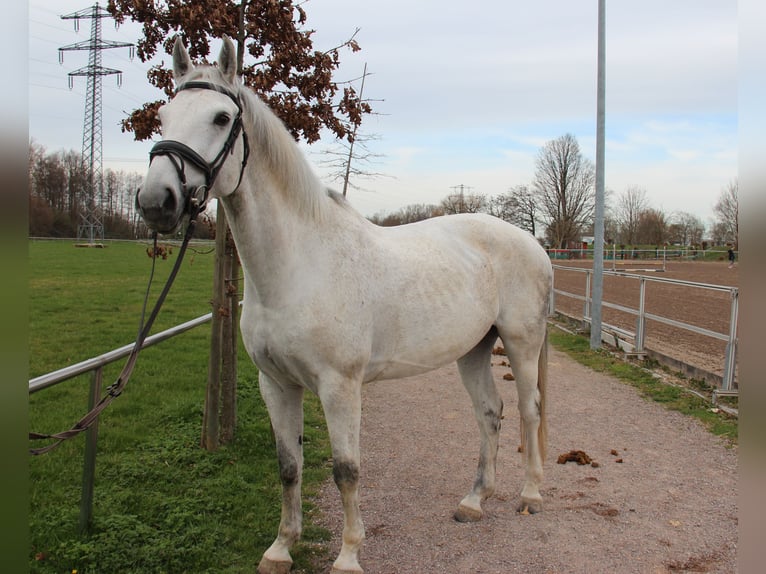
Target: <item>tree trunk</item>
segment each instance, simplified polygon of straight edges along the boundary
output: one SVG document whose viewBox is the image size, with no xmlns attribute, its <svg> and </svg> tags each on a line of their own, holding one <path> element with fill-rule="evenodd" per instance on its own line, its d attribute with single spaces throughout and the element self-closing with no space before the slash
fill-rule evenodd
<svg viewBox="0 0 766 574">
<path fill-rule="evenodd" d="M 202 447 L 209 451 L 215 450 L 219 447 L 220 437 L 219 412 L 221 384 L 223 314 L 225 307 L 225 254 L 226 232 L 227 226 L 222 205 L 218 201 L 216 228 L 215 251 L 215 266 L 213 283 L 210 351 L 201 443 Z"/>
<path fill-rule="evenodd" d="M 239 267 L 236 247 L 229 231 L 227 235 L 226 248 L 226 263 L 225 306 L 228 311 L 223 318 L 222 347 L 223 351 L 222 364 L 221 398 L 222 404 L 220 426 L 221 430 L 220 439 L 221 444 L 227 444 L 233 441 L 236 422 L 237 360 L 238 338 L 237 320 L 239 304 L 238 297 L 238 277 Z"/>
</svg>

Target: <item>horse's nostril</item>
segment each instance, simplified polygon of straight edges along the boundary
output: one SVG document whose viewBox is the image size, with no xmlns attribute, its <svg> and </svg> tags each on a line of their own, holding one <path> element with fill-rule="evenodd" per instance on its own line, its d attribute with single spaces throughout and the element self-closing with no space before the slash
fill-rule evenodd
<svg viewBox="0 0 766 574">
<path fill-rule="evenodd" d="M 164 202 L 163 200 L 162 208 L 165 213 L 171 212 L 175 212 L 177 204 L 175 195 L 169 187 L 166 191 L 166 196 Z"/>
</svg>

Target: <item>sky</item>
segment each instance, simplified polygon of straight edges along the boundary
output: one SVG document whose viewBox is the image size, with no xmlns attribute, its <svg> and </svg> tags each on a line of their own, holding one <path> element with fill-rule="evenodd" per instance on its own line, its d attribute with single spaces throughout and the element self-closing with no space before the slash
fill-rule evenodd
<svg viewBox="0 0 766 574">
<path fill-rule="evenodd" d="M 597 62 L 597 0 L 487 0 L 480 2 L 389 0 L 311 0 L 304 5 L 317 49 L 330 49 L 350 37 L 358 27 L 359 53 L 343 52 L 336 81 L 359 78 L 366 62 L 369 74 L 363 95 L 373 100 L 375 115 L 366 117 L 359 133 L 372 138 L 367 147 L 379 156 L 375 164 L 359 167 L 385 176 L 355 182 L 365 190 L 350 189 L 348 199 L 363 215 L 390 212 L 412 203 L 438 203 L 462 184 L 468 193 L 499 195 L 518 185 L 532 185 L 538 153 L 547 142 L 571 132 L 578 140 L 583 155 L 595 163 Z M 737 100 L 738 23 L 736 0 L 647 0 L 636 2 L 606 1 L 606 124 L 605 182 L 613 200 L 632 185 L 645 189 L 650 205 L 667 213 L 690 212 L 709 224 L 721 190 L 737 177 Z M 88 65 L 86 51 L 66 51 L 60 65 L 58 48 L 89 39 L 91 20 L 82 20 L 76 33 L 72 22 L 59 17 L 93 5 L 83 0 L 30 0 L 29 9 L 29 137 L 49 151 L 81 149 L 86 79 L 78 76 L 70 90 L 66 73 Z M 150 64 L 130 59 L 127 47 L 102 51 L 102 66 L 123 70 L 121 88 L 115 75 L 103 77 L 103 167 L 143 173 L 152 142 L 137 142 L 119 129 L 120 120 L 144 102 L 162 98 L 145 77 Z M 141 28 L 129 22 L 115 30 L 112 20 L 102 20 L 104 40 L 136 42 Z M 323 181 L 336 188 L 322 164 L 322 149 L 334 146 L 329 134 L 316 144 L 302 146 Z"/>
</svg>

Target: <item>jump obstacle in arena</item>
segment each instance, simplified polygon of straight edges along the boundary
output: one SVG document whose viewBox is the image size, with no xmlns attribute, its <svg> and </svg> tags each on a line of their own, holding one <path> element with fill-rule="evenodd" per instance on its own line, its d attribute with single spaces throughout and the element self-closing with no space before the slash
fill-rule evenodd
<svg viewBox="0 0 766 574">
<path fill-rule="evenodd" d="M 613 245 L 611 252 L 611 271 L 636 272 L 662 272 L 666 271 L 667 252 L 665 248 L 652 250 L 624 249 L 617 249 L 617 245 Z"/>
<path fill-rule="evenodd" d="M 666 263 L 668 258 L 693 259 L 695 256 L 688 256 L 679 251 L 668 251 L 664 249 L 621 249 L 613 247 L 604 251 L 604 268 L 612 271 L 627 272 L 666 272 Z M 593 261 L 593 249 L 585 248 L 573 249 L 547 249 L 549 256 L 552 260 L 578 260 Z"/>
</svg>

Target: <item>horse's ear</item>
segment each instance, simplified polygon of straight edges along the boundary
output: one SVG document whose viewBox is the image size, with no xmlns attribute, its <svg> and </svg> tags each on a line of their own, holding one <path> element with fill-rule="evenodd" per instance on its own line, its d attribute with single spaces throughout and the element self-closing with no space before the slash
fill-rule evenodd
<svg viewBox="0 0 766 574">
<path fill-rule="evenodd" d="M 234 83 L 235 78 L 237 74 L 237 60 L 236 49 L 231 39 L 225 34 L 223 38 L 223 43 L 218 60 L 218 66 L 225 79 L 230 83 Z"/>
<path fill-rule="evenodd" d="M 180 35 L 176 37 L 173 49 L 173 71 L 174 79 L 178 80 L 189 72 L 193 67 L 192 62 L 184 45 Z"/>
</svg>

